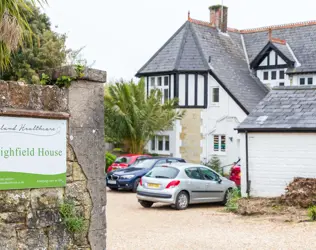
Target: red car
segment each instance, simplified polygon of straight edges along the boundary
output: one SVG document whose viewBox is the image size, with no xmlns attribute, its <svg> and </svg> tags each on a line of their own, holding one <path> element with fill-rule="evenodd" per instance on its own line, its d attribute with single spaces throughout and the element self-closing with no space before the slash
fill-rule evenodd
<svg viewBox="0 0 316 250">
<path fill-rule="evenodd" d="M 234 181 L 238 188 L 239 186 L 240 188 L 241 180 L 241 171 L 240 166 L 238 163 L 236 164 L 231 168 L 230 179 L 232 181 Z"/>
<path fill-rule="evenodd" d="M 131 154 L 127 154 L 125 155 L 119 156 L 114 162 L 108 169 L 107 172 L 110 172 L 114 170 L 119 169 L 126 168 L 135 162 L 138 159 L 151 157 L 148 155 L 141 155 Z"/>
</svg>

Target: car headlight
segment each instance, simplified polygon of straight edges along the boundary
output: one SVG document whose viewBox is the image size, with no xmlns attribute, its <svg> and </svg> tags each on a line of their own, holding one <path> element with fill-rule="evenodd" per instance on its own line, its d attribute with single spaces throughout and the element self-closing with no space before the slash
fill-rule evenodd
<svg viewBox="0 0 316 250">
<path fill-rule="evenodd" d="M 125 176 L 121 176 L 120 179 L 130 179 L 134 177 L 134 175 L 123 175 Z"/>
</svg>

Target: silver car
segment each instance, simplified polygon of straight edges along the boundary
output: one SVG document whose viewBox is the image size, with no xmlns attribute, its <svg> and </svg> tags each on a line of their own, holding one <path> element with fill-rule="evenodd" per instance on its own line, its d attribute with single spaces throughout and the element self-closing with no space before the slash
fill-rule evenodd
<svg viewBox="0 0 316 250">
<path fill-rule="evenodd" d="M 150 208 L 153 204 L 158 202 L 170 204 L 180 211 L 187 208 L 189 204 L 204 203 L 219 202 L 224 205 L 227 200 L 227 195 L 229 191 L 236 187 L 235 183 L 223 177 L 209 168 L 201 165 L 186 163 L 173 163 L 154 168 L 144 176 L 142 177 L 137 189 L 137 197 L 140 204 L 146 208 Z"/>
</svg>

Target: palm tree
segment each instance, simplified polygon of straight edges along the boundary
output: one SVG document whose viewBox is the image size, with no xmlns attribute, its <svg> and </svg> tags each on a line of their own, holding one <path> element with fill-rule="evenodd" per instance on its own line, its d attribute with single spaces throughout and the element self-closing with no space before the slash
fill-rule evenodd
<svg viewBox="0 0 316 250">
<path fill-rule="evenodd" d="M 152 90 L 148 98 L 146 98 L 144 81 L 142 80 L 137 84 L 132 81 L 128 83 L 120 82 L 107 87 L 105 93 L 105 132 L 106 138 L 116 142 L 124 143 L 131 153 L 143 153 L 144 148 L 150 139 L 158 132 L 163 131 L 173 126 L 173 124 L 176 120 L 180 120 L 184 115 L 184 111 L 176 110 L 177 100 L 173 99 L 161 104 L 162 94 L 160 90 Z"/>
<path fill-rule="evenodd" d="M 25 12 L 32 13 L 30 6 L 35 6 L 37 2 L 38 4 L 46 3 L 46 0 L 0 0 L 0 71 L 6 68 L 9 64 L 9 60 L 11 52 L 16 50 L 20 44 L 22 46 L 23 39 L 27 38 L 31 39 L 31 31 L 29 26 L 27 22 Z"/>
</svg>

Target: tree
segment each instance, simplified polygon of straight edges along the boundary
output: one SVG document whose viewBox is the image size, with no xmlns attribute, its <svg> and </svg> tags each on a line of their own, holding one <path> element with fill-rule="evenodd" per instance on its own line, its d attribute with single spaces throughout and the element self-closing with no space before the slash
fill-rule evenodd
<svg viewBox="0 0 316 250">
<path fill-rule="evenodd" d="M 34 7 L 36 3 L 43 4 L 41 3 L 46 3 L 46 0 L 0 0 L 0 69 L 1 71 L 8 67 L 10 59 L 11 52 L 16 50 L 22 43 L 24 39 L 32 39 L 32 33 L 28 24 L 26 14 L 32 14 L 32 10 L 29 6 Z"/>
<path fill-rule="evenodd" d="M 131 153 L 143 153 L 144 148 L 152 136 L 173 126 L 173 124 L 176 120 L 180 120 L 184 115 L 184 111 L 176 110 L 177 100 L 173 99 L 161 105 L 162 95 L 160 90 L 156 89 L 151 91 L 149 96 L 146 98 L 144 81 L 142 78 L 138 84 L 132 82 L 120 82 L 110 85 L 106 88 L 104 101 L 105 109 L 105 133 L 106 139 L 115 142 L 124 143 Z"/>
<path fill-rule="evenodd" d="M 67 53 L 65 44 L 66 36 L 57 34 L 58 33 L 52 31 L 50 21 L 47 15 L 43 13 L 37 8 L 28 3 L 28 7 L 31 9 L 31 13 L 27 10 L 22 10 L 23 16 L 25 16 L 32 33 L 32 39 L 26 40 L 24 42 L 24 47 L 20 46 L 16 52 L 11 54 L 10 64 L 11 65 L 4 70 L 2 78 L 6 80 L 22 80 L 22 79 L 28 83 L 40 83 L 38 72 L 47 69 L 61 66 L 66 60 Z"/>
</svg>

